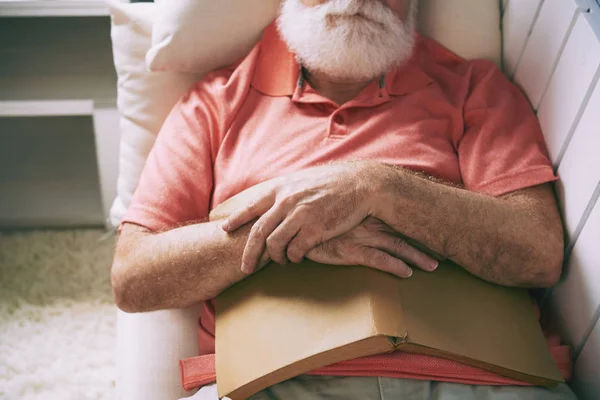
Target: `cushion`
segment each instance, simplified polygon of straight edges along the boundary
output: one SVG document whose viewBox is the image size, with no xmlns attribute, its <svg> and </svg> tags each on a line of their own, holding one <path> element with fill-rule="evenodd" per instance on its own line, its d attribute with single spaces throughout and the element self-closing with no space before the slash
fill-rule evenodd
<svg viewBox="0 0 600 400">
<path fill-rule="evenodd" d="M 152 21 L 155 13 L 156 5 L 151 3 L 142 3 L 130 4 L 114 1 L 110 5 L 112 20 L 111 34 L 113 46 L 113 54 L 118 81 L 117 105 L 121 115 L 120 123 L 121 139 L 120 143 L 119 174 L 117 188 L 117 197 L 112 206 L 110 216 L 111 222 L 115 227 L 120 223 L 137 185 L 147 157 L 162 123 L 175 103 L 195 81 L 199 80 L 202 76 L 193 74 L 168 72 L 150 72 L 145 68 L 145 56 L 151 44 Z"/>
<path fill-rule="evenodd" d="M 502 49 L 500 8 L 498 0 L 420 0 L 419 23 L 419 29 L 421 33 L 434 39 L 455 53 L 466 59 L 487 59 L 493 61 L 499 66 L 501 65 L 501 55 Z"/>
<path fill-rule="evenodd" d="M 204 73 L 217 68 L 226 66 L 245 56 L 258 41 L 265 26 L 273 21 L 279 6 L 279 0 L 162 0 L 157 3 L 160 17 L 156 21 L 152 34 L 152 47 L 148 53 L 147 62 L 150 69 L 154 71 L 183 71 Z"/>
<path fill-rule="evenodd" d="M 280 0 L 160 0 L 157 4 L 160 16 L 156 21 L 152 36 L 152 47 L 148 53 L 147 62 L 150 69 L 156 71 L 183 71 L 204 73 L 218 67 L 225 66 L 244 56 L 258 40 L 262 29 L 275 19 Z M 456 53 L 467 59 L 480 58 L 490 59 L 500 65 L 501 52 L 500 9 L 498 0 L 420 0 L 420 29 L 422 33 L 435 39 Z"/>
</svg>

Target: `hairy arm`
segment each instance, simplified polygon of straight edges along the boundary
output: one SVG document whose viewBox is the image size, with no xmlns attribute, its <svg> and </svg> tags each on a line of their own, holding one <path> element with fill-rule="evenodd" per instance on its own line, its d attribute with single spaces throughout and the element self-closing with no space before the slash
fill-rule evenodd
<svg viewBox="0 0 600 400">
<path fill-rule="evenodd" d="M 113 289 L 117 306 L 127 312 L 141 312 L 189 306 L 215 297 L 224 290 L 247 276 L 240 268 L 242 255 L 252 224 L 248 224 L 232 233 L 226 234 L 217 221 L 190 225 L 159 233 L 155 233 L 134 224 L 124 224 L 117 245 L 111 274 Z M 314 249 L 309 256 L 313 261 L 337 265 L 361 265 L 379 269 L 403 277 L 410 276 L 410 271 L 405 262 L 427 270 L 433 260 L 396 237 L 391 229 L 381 222 L 372 218 L 367 218 L 349 232 Z M 265 252 L 259 260 L 258 268 L 265 266 L 270 260 L 269 252 Z"/>
<path fill-rule="evenodd" d="M 246 242 L 250 226 L 246 226 L 231 234 L 225 233 L 220 227 L 219 222 L 207 222 L 185 226 L 159 233 L 155 233 L 134 224 L 125 224 L 118 239 L 111 274 L 112 285 L 117 306 L 127 312 L 141 312 L 186 307 L 213 298 L 225 289 L 246 276 L 239 268 L 243 249 Z M 268 260 L 263 259 L 263 265 Z"/>
<path fill-rule="evenodd" d="M 513 192 L 498 198 L 453 187 L 394 166 L 372 163 L 369 167 L 377 184 L 374 190 L 374 216 L 382 220 L 392 228 L 422 243 L 434 251 L 457 263 L 472 273 L 488 281 L 509 286 L 532 287 L 550 287 L 560 279 L 563 256 L 564 239 L 562 225 L 551 185 L 545 184 Z"/>
</svg>

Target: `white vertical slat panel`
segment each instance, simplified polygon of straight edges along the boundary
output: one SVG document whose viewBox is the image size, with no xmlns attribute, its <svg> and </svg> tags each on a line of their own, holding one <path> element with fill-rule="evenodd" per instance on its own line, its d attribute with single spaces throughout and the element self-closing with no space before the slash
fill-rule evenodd
<svg viewBox="0 0 600 400">
<path fill-rule="evenodd" d="M 508 5 L 509 0 L 502 0 L 500 4 L 501 12 L 501 17 L 503 16 L 506 9 Z"/>
<path fill-rule="evenodd" d="M 504 12 L 503 19 L 504 68 L 508 76 L 512 77 L 520 59 L 532 26 L 543 0 L 516 0 L 507 2 Z"/>
<path fill-rule="evenodd" d="M 566 44 L 538 111 L 538 115 L 552 161 L 557 166 L 563 151 L 563 147 L 574 128 L 585 101 L 591 90 L 593 81 L 600 65 L 600 43 L 595 36 L 586 18 L 580 13 Z"/>
<path fill-rule="evenodd" d="M 585 345 L 575 365 L 572 386 L 578 396 L 579 400 L 596 400 L 600 399 L 600 323 L 597 323 Z"/>
<path fill-rule="evenodd" d="M 565 224 L 569 236 L 571 239 L 597 186 L 600 182 L 600 85 L 597 84 L 574 133 L 558 169 L 560 180 L 557 184 L 557 191 Z M 600 245 L 600 236 L 598 240 Z"/>
<path fill-rule="evenodd" d="M 594 315 L 600 304 L 600 202 L 594 208 L 573 249 L 567 271 L 567 278 L 554 288 L 551 300 L 551 313 L 554 323 L 557 327 L 562 338 L 569 344 L 575 348 L 579 347 L 592 324 Z"/>
<path fill-rule="evenodd" d="M 526 93 L 533 107 L 537 110 L 546 87 L 558 60 L 563 47 L 574 22 L 576 15 L 579 11 L 577 5 L 574 0 L 546 0 L 541 7 L 539 14 L 514 75 L 514 80 Z"/>
</svg>

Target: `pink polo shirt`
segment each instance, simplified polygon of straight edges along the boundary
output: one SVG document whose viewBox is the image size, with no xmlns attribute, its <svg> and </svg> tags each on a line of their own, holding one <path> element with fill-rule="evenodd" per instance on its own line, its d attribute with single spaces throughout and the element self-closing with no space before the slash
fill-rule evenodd
<svg viewBox="0 0 600 400">
<path fill-rule="evenodd" d="M 162 127 L 150 155 L 129 209 L 123 221 L 140 225 L 154 231 L 167 230 L 187 222 L 205 219 L 211 209 L 242 190 L 265 180 L 331 161 L 357 159 L 369 159 L 405 167 L 461 185 L 470 190 L 495 196 L 555 180 L 539 125 L 527 101 L 494 64 L 488 61 L 465 61 L 430 39 L 418 37 L 414 54 L 407 64 L 388 73 L 383 80 L 374 81 L 355 98 L 341 106 L 320 95 L 299 77 L 300 68 L 273 26 L 266 28 L 262 41 L 236 67 L 213 72 L 192 87 L 174 108 Z M 214 354 L 214 303 L 206 303 L 200 319 L 199 340 L 201 355 Z"/>
</svg>

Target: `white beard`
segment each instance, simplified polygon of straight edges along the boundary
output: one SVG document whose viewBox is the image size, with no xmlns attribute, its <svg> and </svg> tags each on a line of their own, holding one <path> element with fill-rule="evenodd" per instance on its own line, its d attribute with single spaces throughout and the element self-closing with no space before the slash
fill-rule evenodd
<svg viewBox="0 0 600 400">
<path fill-rule="evenodd" d="M 360 81 L 374 79 L 388 72 L 391 68 L 404 64 L 411 56 L 415 42 L 415 31 L 417 0 L 412 0 L 410 12 L 406 22 L 401 21 L 387 6 L 378 1 L 368 0 L 330 0 L 323 4 L 312 7 L 305 6 L 301 0 L 284 0 L 277 21 L 279 32 L 291 51 L 295 53 L 299 63 L 310 71 L 323 73 L 331 79 L 342 81 Z M 338 17 L 360 14 L 369 19 Z"/>
</svg>

